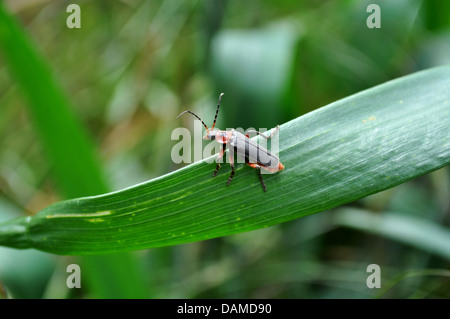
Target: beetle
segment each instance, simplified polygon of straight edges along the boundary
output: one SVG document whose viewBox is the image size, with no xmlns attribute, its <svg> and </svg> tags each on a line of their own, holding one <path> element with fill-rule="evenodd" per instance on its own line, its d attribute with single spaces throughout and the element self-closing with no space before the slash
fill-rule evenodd
<svg viewBox="0 0 450 319">
<path fill-rule="evenodd" d="M 221 93 L 219 96 L 218 103 L 213 124 L 210 130 L 201 118 L 191 111 L 187 110 L 178 115 L 177 118 L 186 113 L 189 113 L 196 117 L 203 125 L 206 129 L 206 134 L 203 139 L 208 140 L 212 140 L 222 144 L 222 147 L 216 160 L 217 165 L 212 177 L 216 176 L 221 166 L 220 163 L 226 150 L 226 146 L 229 145 L 229 157 L 230 165 L 232 170 L 227 182 L 227 186 L 230 184 L 235 174 L 234 155 L 235 151 L 239 155 L 244 157 L 246 164 L 258 170 L 259 179 L 265 193 L 267 189 L 261 174 L 261 169 L 264 169 L 273 173 L 283 170 L 284 166 L 276 155 L 249 138 L 249 135 L 245 135 L 233 129 L 230 131 L 223 131 L 215 129 L 214 130 L 219 110 L 222 97 L 225 93 Z M 269 136 L 265 136 L 262 132 L 251 130 L 246 133 L 255 133 L 268 140 L 279 131 L 279 125 L 278 125 Z"/>
</svg>

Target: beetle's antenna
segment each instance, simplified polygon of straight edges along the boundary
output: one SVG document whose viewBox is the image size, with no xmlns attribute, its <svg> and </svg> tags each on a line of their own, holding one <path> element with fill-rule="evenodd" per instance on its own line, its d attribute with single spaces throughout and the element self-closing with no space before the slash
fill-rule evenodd
<svg viewBox="0 0 450 319">
<path fill-rule="evenodd" d="M 201 121 L 203 125 L 209 133 L 209 129 L 208 128 L 201 118 L 194 113 L 188 110 L 183 112 L 177 116 L 177 119 L 182 115 L 186 113 L 189 113 L 193 115 L 199 120 Z"/>
<path fill-rule="evenodd" d="M 211 130 L 213 130 L 215 126 L 218 115 L 221 99 L 224 94 L 225 93 L 221 93 L 219 96 L 218 103 L 215 116 L 213 124 Z"/>
</svg>

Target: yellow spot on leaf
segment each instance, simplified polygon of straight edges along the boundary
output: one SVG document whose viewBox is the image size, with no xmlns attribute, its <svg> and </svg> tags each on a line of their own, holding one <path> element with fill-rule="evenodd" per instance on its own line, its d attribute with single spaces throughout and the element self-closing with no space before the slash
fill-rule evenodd
<svg viewBox="0 0 450 319">
<path fill-rule="evenodd" d="M 88 219 L 88 222 L 94 223 L 98 222 L 102 222 L 105 220 L 101 218 L 96 218 L 94 219 Z"/>
<path fill-rule="evenodd" d="M 363 119 L 363 123 L 367 123 L 367 121 L 372 121 L 376 120 L 376 117 L 374 116 L 372 116 L 367 119 Z"/>
<path fill-rule="evenodd" d="M 110 215 L 111 213 L 111 211 L 102 211 L 104 212 L 89 213 L 67 214 L 58 214 L 48 215 L 45 217 L 49 219 L 52 218 L 83 218 L 94 217 Z"/>
</svg>

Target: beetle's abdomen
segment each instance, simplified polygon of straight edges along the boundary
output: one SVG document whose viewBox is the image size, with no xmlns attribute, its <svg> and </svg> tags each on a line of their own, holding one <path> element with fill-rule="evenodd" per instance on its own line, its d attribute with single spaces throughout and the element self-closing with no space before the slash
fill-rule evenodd
<svg viewBox="0 0 450 319">
<path fill-rule="evenodd" d="M 256 164 L 270 171 L 278 172 L 280 162 L 278 157 L 254 141 L 248 138 L 244 135 L 236 131 L 232 131 L 233 133 L 231 137 L 229 142 L 230 146 L 234 148 L 235 152 L 240 156 L 244 158 L 246 163 Z"/>
</svg>

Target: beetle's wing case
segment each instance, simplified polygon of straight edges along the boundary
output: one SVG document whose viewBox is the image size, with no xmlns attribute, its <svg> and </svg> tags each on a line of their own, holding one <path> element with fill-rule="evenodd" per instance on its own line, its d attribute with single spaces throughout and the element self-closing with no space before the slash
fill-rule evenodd
<svg viewBox="0 0 450 319">
<path fill-rule="evenodd" d="M 257 143 L 236 130 L 231 130 L 232 134 L 229 141 L 229 145 L 234 148 L 235 152 L 239 155 L 245 158 L 246 163 L 252 163 L 257 164 L 265 168 L 272 169 L 277 169 L 279 165 L 279 158 L 268 150 L 261 146 Z"/>
</svg>

